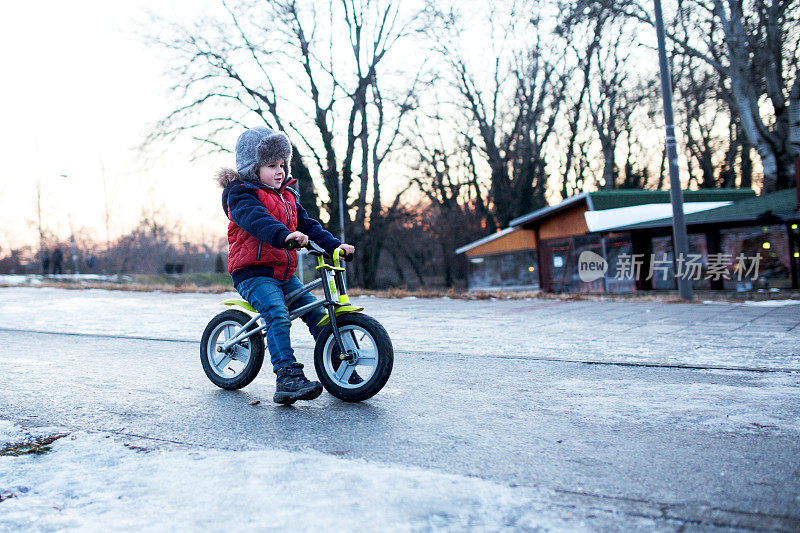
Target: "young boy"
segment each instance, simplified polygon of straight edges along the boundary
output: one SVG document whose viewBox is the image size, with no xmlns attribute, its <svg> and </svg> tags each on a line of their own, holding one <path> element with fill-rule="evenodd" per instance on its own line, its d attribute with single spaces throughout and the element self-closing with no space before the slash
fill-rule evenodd
<svg viewBox="0 0 800 533">
<path fill-rule="evenodd" d="M 218 182 L 223 189 L 222 198 L 223 209 L 229 219 L 228 234 L 229 250 L 228 269 L 236 289 L 263 317 L 267 323 L 266 339 L 274 371 L 277 375 L 276 391 L 273 399 L 276 403 L 291 404 L 298 400 L 311 400 L 321 395 L 322 387 L 318 381 L 311 382 L 303 374 L 303 365 L 296 361 L 290 340 L 290 311 L 316 301 L 312 295 L 306 294 L 287 308 L 284 296 L 301 288 L 302 284 L 293 274 L 297 265 L 297 252 L 286 250 L 287 243 L 293 240 L 302 246 L 311 239 L 330 253 L 341 247 L 346 254 L 354 254 L 354 246 L 342 243 L 322 227 L 319 222 L 309 217 L 299 202 L 298 193 L 289 186 L 297 182 L 288 175 L 292 152 L 290 140 L 283 132 L 275 132 L 265 127 L 256 127 L 242 133 L 236 143 L 236 170 L 222 169 L 218 176 Z M 324 308 L 320 307 L 302 317 L 315 339 L 322 329 L 316 325 L 325 315 Z M 360 377 L 354 375 L 350 382 L 359 383 Z"/>
</svg>

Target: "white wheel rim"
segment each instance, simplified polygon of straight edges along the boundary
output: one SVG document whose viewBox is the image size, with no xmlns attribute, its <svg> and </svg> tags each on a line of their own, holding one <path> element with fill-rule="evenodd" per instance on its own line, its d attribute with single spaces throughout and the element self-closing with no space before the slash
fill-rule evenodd
<svg viewBox="0 0 800 533">
<path fill-rule="evenodd" d="M 210 334 L 206 354 L 207 360 L 212 371 L 217 375 L 225 379 L 231 379 L 239 376 L 246 368 L 250 360 L 250 342 L 249 338 L 244 339 L 240 344 L 234 345 L 228 353 L 218 351 L 218 347 L 222 346 L 226 341 L 234 337 L 236 331 L 240 329 L 243 324 L 229 320 L 219 324 Z"/>
<path fill-rule="evenodd" d="M 338 328 L 346 350 L 356 352 L 357 358 L 353 365 L 342 360 L 337 369 L 334 369 L 332 355 L 336 342 L 333 335 L 329 336 L 323 349 L 323 366 L 327 375 L 337 386 L 348 389 L 354 389 L 360 387 L 370 380 L 377 368 L 378 356 L 377 343 L 367 330 L 359 326 L 349 325 Z M 352 384 L 348 382 L 353 371 L 357 371 L 364 382 L 358 384 Z"/>
</svg>

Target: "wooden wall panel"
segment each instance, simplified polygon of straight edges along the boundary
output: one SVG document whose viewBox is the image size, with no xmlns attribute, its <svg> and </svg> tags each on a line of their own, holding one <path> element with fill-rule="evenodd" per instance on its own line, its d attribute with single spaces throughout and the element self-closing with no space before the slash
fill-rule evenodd
<svg viewBox="0 0 800 533">
<path fill-rule="evenodd" d="M 498 253 L 522 250 L 532 250 L 536 248 L 535 232 L 533 230 L 519 229 L 504 236 L 474 248 L 465 252 L 468 257 L 472 257 Z"/>
<path fill-rule="evenodd" d="M 546 239 L 557 238 L 576 235 L 582 235 L 588 232 L 588 228 L 583 214 L 589 210 L 585 204 L 581 204 L 542 221 L 539 227 L 539 239 Z"/>
</svg>

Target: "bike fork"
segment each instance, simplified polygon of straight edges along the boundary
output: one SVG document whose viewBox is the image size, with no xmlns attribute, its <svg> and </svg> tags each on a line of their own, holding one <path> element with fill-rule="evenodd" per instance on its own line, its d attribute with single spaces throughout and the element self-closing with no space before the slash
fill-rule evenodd
<svg viewBox="0 0 800 533">
<path fill-rule="evenodd" d="M 327 302 L 330 302 L 326 307 L 329 315 L 331 325 L 333 329 L 334 338 L 340 351 L 340 358 L 343 360 L 349 358 L 348 352 L 344 345 L 339 331 L 335 313 L 336 305 L 333 304 L 333 297 L 331 284 L 329 278 L 330 274 L 324 270 L 320 270 L 323 291 Z"/>
<path fill-rule="evenodd" d="M 334 338 L 340 350 L 340 354 L 346 357 L 349 355 L 343 343 L 338 327 L 336 320 L 335 311 L 335 306 L 330 306 L 328 309 L 331 324 L 333 331 Z"/>
</svg>

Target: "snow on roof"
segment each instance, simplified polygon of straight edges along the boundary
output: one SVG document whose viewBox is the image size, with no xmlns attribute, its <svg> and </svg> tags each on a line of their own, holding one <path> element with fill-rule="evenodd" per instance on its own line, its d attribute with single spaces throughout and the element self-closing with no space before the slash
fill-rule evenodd
<svg viewBox="0 0 800 533">
<path fill-rule="evenodd" d="M 594 232 L 650 221 L 668 218 L 672 218 L 672 205 L 668 203 L 652 203 L 648 204 L 597 211 L 586 211 L 584 215 L 589 231 Z M 720 201 L 716 202 L 687 202 L 683 204 L 685 214 L 697 213 L 729 205 L 733 203 L 732 201 Z"/>
<path fill-rule="evenodd" d="M 590 193 L 585 192 L 574 196 L 570 197 L 555 205 L 544 207 L 535 211 L 511 220 L 508 224 L 512 227 L 516 227 L 531 221 L 537 220 L 562 210 L 582 201 L 591 201 Z"/>
<path fill-rule="evenodd" d="M 472 242 L 455 250 L 456 255 L 463 253 L 478 246 L 485 244 L 510 233 L 520 228 L 509 227 L 481 239 Z"/>
</svg>

